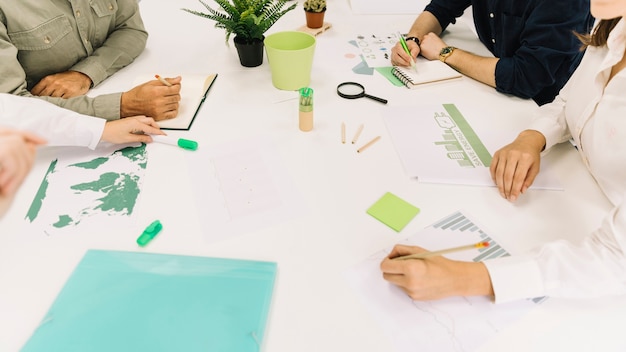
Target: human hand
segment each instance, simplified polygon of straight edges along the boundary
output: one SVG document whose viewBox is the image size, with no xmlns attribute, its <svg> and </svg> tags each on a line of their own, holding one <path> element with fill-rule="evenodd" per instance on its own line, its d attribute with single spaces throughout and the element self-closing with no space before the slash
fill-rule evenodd
<svg viewBox="0 0 626 352">
<path fill-rule="evenodd" d="M 34 160 L 37 146 L 47 142 L 40 137 L 29 132 L 13 130 L 0 127 L 0 197 L 10 197 L 15 193 L 26 177 L 32 167 Z"/>
<path fill-rule="evenodd" d="M 530 187 L 540 170 L 540 154 L 544 147 L 546 142 L 545 138 L 540 132 L 532 130 L 528 130 L 522 132 L 511 144 L 507 145 L 496 152 L 493 157 L 491 162 L 490 169 L 491 176 L 498 189 L 501 196 L 512 202 L 513 202 Z"/>
<path fill-rule="evenodd" d="M 488 272 L 484 264 L 480 263 L 455 261 L 447 259 L 441 256 L 435 256 L 422 259 L 394 260 L 392 258 L 409 254 L 425 252 L 425 249 L 414 246 L 396 245 L 388 256 L 382 261 L 380 266 L 384 279 L 398 286 L 414 300 L 430 300 L 439 299 L 451 296 L 493 295 L 493 290 Z"/>
<path fill-rule="evenodd" d="M 158 80 L 152 80 L 133 88 L 129 91 L 122 94 L 120 116 L 125 117 L 143 115 L 154 118 L 154 120 L 159 121 L 173 118 L 177 116 L 179 107 L 181 83 L 181 76 L 174 78 L 165 78 L 173 86 L 166 86 Z"/>
<path fill-rule="evenodd" d="M 131 143 L 136 142 L 149 143 L 153 141 L 150 135 L 165 135 L 153 118 L 142 116 L 134 116 L 132 117 L 124 118 L 119 120 L 109 121 L 106 122 L 102 136 L 100 140 L 116 144 Z"/>
<path fill-rule="evenodd" d="M 31 93 L 37 96 L 46 96 L 68 98 L 86 94 L 90 88 L 92 83 L 91 79 L 86 75 L 77 71 L 67 71 L 65 72 L 59 73 L 47 76 L 43 78 L 32 88 Z"/>
<path fill-rule="evenodd" d="M 410 40 L 411 41 L 407 41 L 407 46 L 411 54 L 410 56 L 406 53 L 400 42 L 396 43 L 391 52 L 391 61 L 392 65 L 399 66 L 407 67 L 411 65 L 411 57 L 414 61 L 420 53 L 420 47 L 414 41 Z"/>
<path fill-rule="evenodd" d="M 439 60 L 439 54 L 443 48 L 444 48 L 448 45 L 436 34 L 431 32 L 422 37 L 420 48 L 421 48 L 421 55 L 429 60 Z"/>
</svg>

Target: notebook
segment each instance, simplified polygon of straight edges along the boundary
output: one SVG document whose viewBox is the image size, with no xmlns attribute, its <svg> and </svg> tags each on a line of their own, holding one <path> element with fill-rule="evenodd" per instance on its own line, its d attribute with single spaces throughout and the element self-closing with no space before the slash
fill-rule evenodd
<svg viewBox="0 0 626 352">
<path fill-rule="evenodd" d="M 407 88 L 412 89 L 417 87 L 422 84 L 438 82 L 463 77 L 460 73 L 439 60 L 418 60 L 416 61 L 417 72 L 410 67 L 406 67 L 394 66 L 391 73 L 400 80 Z"/>
<path fill-rule="evenodd" d="M 174 118 L 157 122 L 161 129 L 168 130 L 189 130 L 191 126 L 202 106 L 207 95 L 218 75 L 216 74 L 205 75 L 195 74 L 182 74 L 181 89 L 180 93 L 181 97 L 178 115 Z M 155 79 L 154 75 L 138 77 L 135 81 L 135 86 Z M 164 77 L 175 77 L 179 75 L 174 74 L 172 75 L 160 75 Z"/>
<path fill-rule="evenodd" d="M 256 261 L 134 252 L 99 250 L 88 250 L 76 267 L 42 321 L 23 348 L 21 352 L 46 351 L 134 352 L 141 351 L 159 352 L 184 351 L 257 352 L 262 350 L 264 336 L 277 268 L 276 263 Z"/>
</svg>

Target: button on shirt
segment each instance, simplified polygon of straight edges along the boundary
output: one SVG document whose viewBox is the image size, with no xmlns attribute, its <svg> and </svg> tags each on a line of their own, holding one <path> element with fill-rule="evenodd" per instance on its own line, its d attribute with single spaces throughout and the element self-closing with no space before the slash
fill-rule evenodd
<svg viewBox="0 0 626 352">
<path fill-rule="evenodd" d="M 31 96 L 29 91 L 45 76 L 70 70 L 80 72 L 90 77 L 94 86 L 134 60 L 144 50 L 147 37 L 136 0 L 0 0 L 0 78 L 0 92 L 26 96 Z M 55 104 L 84 114 L 112 119 L 119 118 L 121 93 L 114 93 L 91 98 L 84 96 L 67 99 L 48 97 L 39 97 Z"/>
<path fill-rule="evenodd" d="M 456 21 L 471 4 L 474 22 L 479 38 L 495 57 L 499 58 L 495 72 L 496 90 L 524 98 L 532 98 L 539 105 L 552 101 L 574 70 L 583 55 L 579 50 L 581 44 L 571 32 L 588 33 L 593 20 L 589 12 L 589 0 L 433 0 L 425 9 L 436 17 L 443 29 Z"/>
<path fill-rule="evenodd" d="M 626 294 L 626 205 L 624 201 L 626 194 L 626 96 L 626 70 L 621 70 L 609 81 L 611 68 L 623 58 L 626 47 L 626 23 L 622 19 L 612 31 L 608 40 L 608 47 L 588 47 L 578 68 L 553 102 L 540 107 L 530 127 L 546 136 L 546 149 L 573 138 L 578 146 L 578 151 L 598 185 L 614 207 L 605 217 L 600 227 L 579 244 L 564 240 L 544 245 L 528 255 L 508 257 L 485 262 L 490 274 L 497 302 L 543 295 L 574 298 Z"/>
</svg>

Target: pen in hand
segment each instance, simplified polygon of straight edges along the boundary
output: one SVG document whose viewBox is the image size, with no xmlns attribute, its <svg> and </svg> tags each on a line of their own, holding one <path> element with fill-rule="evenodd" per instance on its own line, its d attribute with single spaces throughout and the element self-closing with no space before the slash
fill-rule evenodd
<svg viewBox="0 0 626 352">
<path fill-rule="evenodd" d="M 164 79 L 164 78 L 157 74 L 156 76 L 155 74 L 155 78 L 159 80 L 160 82 L 169 87 L 170 87 L 173 85 Z"/>
<path fill-rule="evenodd" d="M 415 61 L 412 56 L 407 44 L 407 43 L 402 34 L 398 33 L 398 38 L 399 36 L 400 43 L 405 52 L 409 55 L 410 58 L 410 62 L 411 66 L 416 73 L 417 71 L 417 69 Z"/>
<path fill-rule="evenodd" d="M 457 247 L 440 250 L 436 251 L 419 253 L 402 256 L 392 258 L 392 260 L 396 260 L 419 259 L 424 259 L 429 257 L 442 255 L 444 254 L 466 250 L 484 248 L 489 246 L 489 242 L 485 241 L 484 242 L 480 242 L 473 244 Z"/>
</svg>

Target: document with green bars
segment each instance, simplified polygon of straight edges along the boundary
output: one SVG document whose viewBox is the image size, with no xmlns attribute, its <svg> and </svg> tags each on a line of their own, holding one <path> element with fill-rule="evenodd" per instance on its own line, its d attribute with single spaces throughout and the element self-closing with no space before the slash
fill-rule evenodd
<svg viewBox="0 0 626 352">
<path fill-rule="evenodd" d="M 494 131 L 485 120 L 493 117 L 480 111 L 466 107 L 463 114 L 456 104 L 447 103 L 421 106 L 389 107 L 384 110 L 384 119 L 396 149 L 408 175 L 416 178 L 421 182 L 471 185 L 482 186 L 494 186 L 489 170 L 493 152 L 512 141 L 511 137 L 512 131 Z M 550 172 L 541 172 L 532 187 L 540 189 L 563 189 L 560 183 Z M 471 122 L 475 122 L 478 127 L 472 126 Z"/>
</svg>

